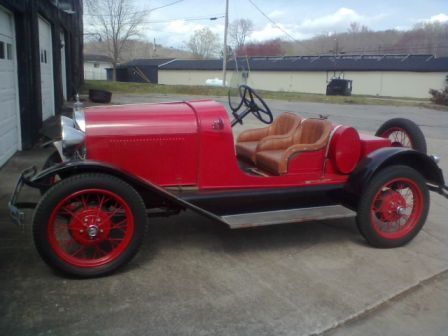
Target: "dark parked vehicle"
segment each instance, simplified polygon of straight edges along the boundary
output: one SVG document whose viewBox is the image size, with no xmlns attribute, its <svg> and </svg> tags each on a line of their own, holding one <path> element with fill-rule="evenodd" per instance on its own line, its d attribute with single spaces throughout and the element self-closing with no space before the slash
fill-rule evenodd
<svg viewBox="0 0 448 336">
<path fill-rule="evenodd" d="M 352 92 L 352 80 L 342 79 L 332 79 L 328 85 L 327 84 L 326 95 L 337 95 L 350 96 Z"/>
</svg>

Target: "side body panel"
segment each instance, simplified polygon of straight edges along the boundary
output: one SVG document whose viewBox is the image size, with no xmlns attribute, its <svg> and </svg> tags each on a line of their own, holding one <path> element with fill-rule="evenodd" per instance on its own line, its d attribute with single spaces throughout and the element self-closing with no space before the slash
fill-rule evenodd
<svg viewBox="0 0 448 336">
<path fill-rule="evenodd" d="M 98 107 L 86 109 L 86 136 L 87 158 L 92 160 L 105 162 L 162 186 L 197 185 L 198 155 L 198 132 L 195 112 L 186 103 L 168 103 L 166 104 L 147 104 Z"/>
</svg>

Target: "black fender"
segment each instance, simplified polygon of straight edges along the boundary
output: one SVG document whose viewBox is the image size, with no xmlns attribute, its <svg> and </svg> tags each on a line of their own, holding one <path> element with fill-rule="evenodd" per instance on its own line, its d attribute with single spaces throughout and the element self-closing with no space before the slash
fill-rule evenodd
<svg viewBox="0 0 448 336">
<path fill-rule="evenodd" d="M 64 162 L 53 166 L 38 173 L 25 181 L 25 184 L 44 191 L 51 187 L 47 182 L 54 176 L 58 176 L 63 179 L 75 175 L 86 173 L 98 173 L 110 175 L 120 179 L 132 186 L 142 197 L 147 207 L 151 207 L 154 201 L 169 205 L 174 208 L 181 210 L 190 209 L 200 214 L 215 220 L 222 221 L 219 217 L 203 209 L 180 198 L 166 190 L 147 180 L 141 178 L 127 171 L 115 166 L 101 162 L 90 160 L 77 160 Z"/>
<path fill-rule="evenodd" d="M 427 155 L 412 149 L 397 147 L 380 148 L 366 156 L 357 166 L 350 176 L 347 184 L 345 190 L 356 195 L 360 195 L 373 177 L 377 172 L 386 167 L 393 165 L 404 165 L 415 169 L 425 178 L 428 184 L 441 188 L 445 185 L 444 180 L 443 173 L 433 158 Z"/>
</svg>

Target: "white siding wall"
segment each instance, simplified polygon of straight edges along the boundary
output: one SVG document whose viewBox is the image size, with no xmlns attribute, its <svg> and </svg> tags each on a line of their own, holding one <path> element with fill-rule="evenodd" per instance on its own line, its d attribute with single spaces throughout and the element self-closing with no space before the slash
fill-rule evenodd
<svg viewBox="0 0 448 336">
<path fill-rule="evenodd" d="M 326 87 L 326 72 L 285 72 L 257 71 L 259 72 L 251 71 L 247 83 L 248 85 L 258 89 L 273 91 L 307 92 L 308 93 L 325 93 Z"/>
<path fill-rule="evenodd" d="M 208 79 L 218 78 L 222 79 L 222 71 L 203 71 L 187 70 L 183 70 L 167 71 L 159 70 L 158 75 L 159 84 L 172 85 L 205 85 L 205 81 Z"/>
<path fill-rule="evenodd" d="M 431 88 L 436 89 L 440 89 L 444 87 L 445 79 L 448 73 L 385 72 L 346 72 L 337 74 L 344 78 L 353 80 L 353 94 L 364 95 L 399 97 L 424 98 L 430 97 L 428 92 Z M 248 79 L 247 84 L 257 89 L 276 91 L 286 91 L 325 94 L 327 79 L 331 78 L 334 72 L 289 72 L 251 71 Z M 205 85 L 206 79 L 217 78 L 222 78 L 222 71 L 172 70 L 159 70 L 159 83 L 169 85 Z M 243 83 L 237 78 L 241 76 L 229 71 L 228 78 L 229 83 Z"/>
<path fill-rule="evenodd" d="M 103 62 L 93 62 L 87 61 L 89 62 L 84 62 L 84 79 L 89 80 L 106 80 L 107 78 L 107 73 L 106 69 L 108 68 L 112 68 L 112 64 L 111 63 Z M 98 64 L 98 67 L 95 67 L 95 64 Z"/>
</svg>

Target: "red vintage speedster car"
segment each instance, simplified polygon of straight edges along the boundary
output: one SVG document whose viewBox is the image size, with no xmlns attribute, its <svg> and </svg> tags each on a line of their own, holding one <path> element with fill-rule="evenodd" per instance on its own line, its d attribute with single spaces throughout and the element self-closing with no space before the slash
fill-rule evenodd
<svg viewBox="0 0 448 336">
<path fill-rule="evenodd" d="M 356 216 L 359 231 L 371 245 L 378 247 L 396 247 L 405 244 L 415 237 L 425 223 L 429 208 L 429 189 L 446 195 L 446 185 L 436 157 L 426 155 L 426 142 L 418 126 L 406 119 L 392 119 L 379 128 L 376 136 L 360 134 L 352 127 L 334 124 L 324 117 L 304 119 L 293 113 L 283 113 L 274 120 L 268 106 L 249 86 L 240 86 L 240 103 L 232 108 L 234 119 L 232 123 L 224 106 L 209 100 L 155 104 L 141 104 L 84 108 L 76 102 L 72 118 L 61 117 L 62 137 L 53 143 L 57 149 L 38 174 L 33 166 L 22 174 L 10 202 L 10 213 L 19 222 L 24 214 L 17 199 L 23 184 L 40 189 L 42 197 L 34 212 L 33 229 L 36 248 L 44 260 L 55 269 L 81 277 L 99 276 L 112 272 L 130 260 L 139 250 L 148 216 L 169 215 L 188 209 L 234 228 L 238 228 Z M 271 126 L 241 132 L 235 143 L 231 128 L 250 113 Z"/>
</svg>

